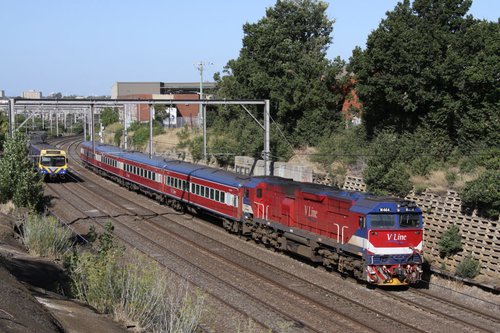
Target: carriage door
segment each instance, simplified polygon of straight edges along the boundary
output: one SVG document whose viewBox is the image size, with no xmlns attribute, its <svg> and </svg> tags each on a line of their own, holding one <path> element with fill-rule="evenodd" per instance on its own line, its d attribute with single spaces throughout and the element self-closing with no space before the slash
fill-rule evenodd
<svg viewBox="0 0 500 333">
<path fill-rule="evenodd" d="M 265 184 L 260 183 L 256 188 L 255 191 L 255 203 L 256 207 L 254 215 L 256 218 L 263 219 L 267 220 L 268 216 L 268 211 L 269 207 L 270 206 L 266 205 L 264 194 L 265 188 Z"/>
</svg>

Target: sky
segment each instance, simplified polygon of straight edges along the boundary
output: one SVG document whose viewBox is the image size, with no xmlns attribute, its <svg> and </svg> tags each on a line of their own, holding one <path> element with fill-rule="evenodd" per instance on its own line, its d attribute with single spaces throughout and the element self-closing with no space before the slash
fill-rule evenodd
<svg viewBox="0 0 500 333">
<path fill-rule="evenodd" d="M 161 82 L 200 82 L 198 63 L 204 63 L 203 81 L 212 81 L 214 72 L 221 72 L 229 60 L 237 58 L 242 45 L 244 23 L 256 23 L 265 16 L 266 8 L 275 6 L 276 0 L 193 0 L 187 1 L 155 0 L 0 0 L 0 90 L 4 90 L 6 96 L 18 96 L 27 90 L 39 90 L 45 96 L 58 91 L 65 95 L 110 95 L 112 86 L 116 81 Z M 387 11 L 393 10 L 399 0 L 325 0 L 329 5 L 327 12 L 328 17 L 335 20 L 332 36 L 333 40 L 326 55 L 330 60 L 338 56 L 347 61 L 356 45 L 364 48 L 367 37 L 377 27 Z M 500 14 L 500 0 L 474 0 L 470 13 L 476 18 L 497 21 Z"/>
</svg>

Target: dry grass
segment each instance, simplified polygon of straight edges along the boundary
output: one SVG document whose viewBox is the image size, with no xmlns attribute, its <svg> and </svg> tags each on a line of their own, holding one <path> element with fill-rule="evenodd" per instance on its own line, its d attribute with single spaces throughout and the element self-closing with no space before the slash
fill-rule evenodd
<svg viewBox="0 0 500 333">
<path fill-rule="evenodd" d="M 13 202 L 12 201 L 8 201 L 8 202 L 4 204 L 0 204 L 0 212 L 6 215 L 13 215 L 14 211 L 15 213 L 16 208 Z"/>
<path fill-rule="evenodd" d="M 287 162 L 303 166 L 308 166 L 312 168 L 313 172 L 318 173 L 325 173 L 325 171 L 320 164 L 311 161 L 311 156 L 317 153 L 316 148 L 312 147 L 302 147 L 304 148 L 295 149 L 292 158 Z"/>
<path fill-rule="evenodd" d="M 451 168 L 448 173 L 455 173 L 456 177 L 455 181 L 451 185 L 447 178 L 447 172 L 448 171 L 442 170 L 432 171 L 429 175 L 423 176 L 413 175 L 411 178 L 412 183 L 414 184 L 415 188 L 425 188 L 430 190 L 435 193 L 440 194 L 446 194 L 448 189 L 461 190 L 465 186 L 466 182 L 476 179 L 481 172 L 481 170 L 477 170 L 476 172 L 468 174 L 464 174 L 460 173 L 458 168 Z"/>
</svg>

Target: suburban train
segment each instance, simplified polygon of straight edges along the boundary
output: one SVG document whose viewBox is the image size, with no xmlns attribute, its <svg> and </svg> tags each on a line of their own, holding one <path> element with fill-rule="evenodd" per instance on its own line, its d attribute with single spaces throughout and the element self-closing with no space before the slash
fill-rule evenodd
<svg viewBox="0 0 500 333">
<path fill-rule="evenodd" d="M 68 163 L 65 150 L 53 146 L 43 142 L 30 142 L 29 147 L 29 154 L 30 158 L 33 163 L 36 170 L 38 172 L 43 176 L 51 180 L 60 180 L 64 179 L 68 171 Z"/>
<path fill-rule="evenodd" d="M 128 188 L 145 194 L 159 201 L 180 210 L 187 207 L 217 216 L 222 220 L 223 227 L 230 232 L 245 236 L 274 249 L 291 252 L 331 269 L 335 269 L 345 275 L 352 276 L 373 285 L 389 286 L 417 284 L 422 274 L 423 256 L 422 252 L 423 238 L 422 212 L 414 202 L 396 198 L 375 196 L 361 192 L 341 190 L 328 186 L 300 182 L 273 176 L 246 176 L 222 170 L 172 159 L 167 159 L 129 151 L 113 146 L 83 142 L 80 147 L 80 156 L 87 168 Z"/>
</svg>

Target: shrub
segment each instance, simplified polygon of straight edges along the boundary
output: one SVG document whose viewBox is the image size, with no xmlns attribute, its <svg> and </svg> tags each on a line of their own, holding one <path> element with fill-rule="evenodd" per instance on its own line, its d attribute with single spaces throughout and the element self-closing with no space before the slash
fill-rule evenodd
<svg viewBox="0 0 500 333">
<path fill-rule="evenodd" d="M 141 124 L 136 122 L 131 125 L 129 130 L 134 132 L 132 139 L 133 145 L 137 147 L 142 147 L 148 142 L 150 133 L 149 124 Z M 153 125 L 153 136 L 154 136 L 164 133 L 163 127 L 156 122 Z"/>
<path fill-rule="evenodd" d="M 113 227 L 109 222 L 105 227 L 105 233 L 98 237 L 99 243 L 95 252 L 87 251 L 73 256 L 70 263 L 70 276 L 75 296 L 93 306 L 101 312 L 114 314 L 115 318 L 127 322 L 136 323 L 140 331 L 163 332 L 195 332 L 198 326 L 198 322 L 204 310 L 204 296 L 199 293 L 194 293 L 189 289 L 186 281 L 180 283 L 174 282 L 173 276 L 167 276 L 159 264 L 136 251 L 125 253 L 123 248 L 118 245 L 113 236 Z"/>
<path fill-rule="evenodd" d="M 114 134 L 114 143 L 116 146 L 120 146 L 123 136 L 123 127 L 121 127 L 117 129 Z"/>
<path fill-rule="evenodd" d="M 467 278 L 472 279 L 479 275 L 481 266 L 479 260 L 475 259 L 472 255 L 469 255 L 466 257 L 457 265 L 456 270 L 456 275 L 463 278 Z"/>
<path fill-rule="evenodd" d="M 24 244 L 27 248 L 30 254 L 38 256 L 46 256 L 56 258 L 60 258 L 71 248 L 72 244 L 71 240 L 72 232 L 67 228 L 60 226 L 56 218 L 49 216 L 29 215 L 24 222 L 21 237 Z"/>
<path fill-rule="evenodd" d="M 461 236 L 459 226 L 454 225 L 449 227 L 447 231 L 443 233 L 443 234 L 438 244 L 439 248 L 440 255 L 443 257 L 448 257 L 456 253 L 462 249 Z"/>
<path fill-rule="evenodd" d="M 496 170 L 486 170 L 480 177 L 473 181 L 467 182 L 460 194 L 462 200 L 462 204 L 468 212 L 477 209 L 479 215 L 495 219 L 497 219 L 500 213 L 500 173 Z"/>
</svg>

